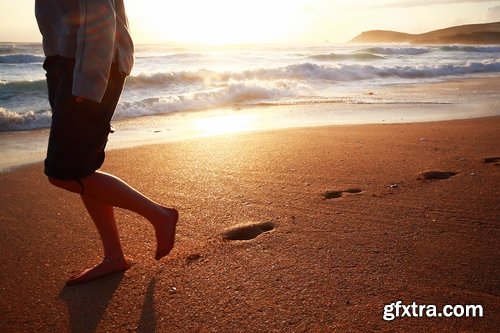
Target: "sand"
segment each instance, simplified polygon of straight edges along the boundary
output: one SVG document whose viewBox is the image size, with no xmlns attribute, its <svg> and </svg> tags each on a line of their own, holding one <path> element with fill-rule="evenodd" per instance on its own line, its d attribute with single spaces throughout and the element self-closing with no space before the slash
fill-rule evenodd
<svg viewBox="0 0 500 333">
<path fill-rule="evenodd" d="M 124 274 L 105 278 L 81 286 L 65 287 L 65 280 L 72 272 L 96 263 L 102 255 L 99 239 L 77 196 L 50 186 L 43 176 L 41 162 L 0 175 L 0 254 L 2 269 L 0 275 L 0 332 L 383 332 L 389 331 L 454 332 L 493 332 L 500 321 L 500 209 L 500 146 L 500 117 L 488 118 L 412 124 L 335 126 L 255 132 L 189 140 L 109 151 L 103 170 L 115 174 L 153 198 L 181 211 L 176 245 L 171 255 L 158 262 L 153 259 L 155 249 L 153 229 L 140 217 L 118 209 L 117 217 L 125 252 L 136 264 Z M 481 304 L 484 308 L 484 318 L 400 318 L 389 322 L 382 319 L 384 305 L 399 300 L 406 304 Z"/>
</svg>

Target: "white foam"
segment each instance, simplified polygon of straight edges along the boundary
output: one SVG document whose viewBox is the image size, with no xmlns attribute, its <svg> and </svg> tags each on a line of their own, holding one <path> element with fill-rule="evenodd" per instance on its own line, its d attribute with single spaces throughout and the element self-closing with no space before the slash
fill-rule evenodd
<svg viewBox="0 0 500 333">
<path fill-rule="evenodd" d="M 217 72 L 206 70 L 202 70 L 190 72 L 177 72 L 149 74 L 142 74 L 129 78 L 127 84 L 134 88 L 148 86 L 165 86 L 171 84 L 186 84 L 201 83 L 206 85 L 226 83 L 232 80 L 317 80 L 344 81 L 352 81 L 370 79 L 375 77 L 382 78 L 392 77 L 397 78 L 433 78 L 441 76 L 483 73 L 495 73 L 500 71 L 500 58 L 477 61 L 469 61 L 463 64 L 410 65 L 401 66 L 349 64 L 342 63 L 327 65 L 321 65 L 313 63 L 302 63 L 276 68 L 264 68 L 238 72 Z"/>
<path fill-rule="evenodd" d="M 366 88 L 372 90 L 378 85 L 409 83 L 422 83 L 452 77 L 466 78 L 476 74 L 497 75 L 500 71 L 500 46 L 415 46 L 387 44 L 379 46 L 330 45 L 298 48 L 246 49 L 226 53 L 173 48 L 168 46 L 139 48 L 134 75 L 127 78 L 125 89 L 116 113 L 117 117 L 124 118 L 170 112 L 195 110 L 223 106 L 263 104 L 293 104 L 299 101 L 342 100 Z M 0 131 L 23 130 L 50 126 L 50 116 L 46 85 L 41 64 L 43 60 L 41 44 L 24 44 L 0 43 Z"/>
<path fill-rule="evenodd" d="M 366 52 L 374 54 L 389 55 L 417 55 L 424 54 L 432 51 L 428 48 L 405 47 L 370 47 L 372 48 L 367 48 L 362 50 L 362 52 Z"/>
<path fill-rule="evenodd" d="M 0 107 L 0 131 L 28 130 L 32 129 L 49 127 L 51 120 L 51 111 L 43 111 L 37 112 L 31 111 L 20 113 L 10 111 L 4 108 Z"/>
<path fill-rule="evenodd" d="M 116 113 L 116 117 L 123 118 L 173 112 L 192 110 L 197 110 L 230 105 L 255 103 L 289 97 L 299 96 L 311 90 L 306 84 L 285 80 L 268 81 L 252 80 L 238 80 L 230 79 L 225 87 L 210 89 L 198 92 L 147 98 L 139 101 L 131 102 L 125 102 L 120 104 Z"/>
<path fill-rule="evenodd" d="M 45 58 L 41 56 L 28 54 L 8 54 L 6 55 L 0 55 L 0 63 L 13 64 L 17 64 L 36 63 L 43 63 L 43 62 Z"/>
</svg>

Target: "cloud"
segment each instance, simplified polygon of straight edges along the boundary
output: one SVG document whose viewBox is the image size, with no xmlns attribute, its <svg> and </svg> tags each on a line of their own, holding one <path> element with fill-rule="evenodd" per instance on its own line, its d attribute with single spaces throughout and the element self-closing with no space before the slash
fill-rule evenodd
<svg viewBox="0 0 500 333">
<path fill-rule="evenodd" d="M 449 4 L 472 3 L 477 3 L 492 2 L 492 0 L 394 0 L 392 1 L 388 1 L 379 5 L 375 5 L 378 7 L 414 7 L 434 5 L 445 4 Z"/>
<path fill-rule="evenodd" d="M 488 10 L 485 17 L 488 22 L 495 22 L 500 21 L 500 4 L 499 6 L 491 7 Z"/>
</svg>

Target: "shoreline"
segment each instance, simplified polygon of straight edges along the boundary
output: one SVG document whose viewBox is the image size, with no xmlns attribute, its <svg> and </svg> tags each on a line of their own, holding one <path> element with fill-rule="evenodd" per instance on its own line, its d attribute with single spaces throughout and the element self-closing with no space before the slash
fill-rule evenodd
<svg viewBox="0 0 500 333">
<path fill-rule="evenodd" d="M 500 116 L 500 93 L 493 88 L 500 85 L 500 77 L 481 76 L 473 78 L 453 78 L 449 80 L 422 84 L 412 84 L 380 87 L 377 91 L 361 90 L 357 95 L 371 98 L 369 103 L 356 103 L 356 94 L 351 96 L 353 103 L 324 103 L 285 105 L 237 106 L 125 119 L 112 121 L 117 131 L 110 135 L 107 150 L 109 150 L 212 136 L 290 128 L 325 126 L 367 124 L 391 124 L 442 121 Z M 0 153 L 0 173 L 8 172 L 20 166 L 43 161 L 49 129 L 40 129 L 31 131 L 9 132 L 0 132 L 0 142 L 2 146 Z"/>
</svg>

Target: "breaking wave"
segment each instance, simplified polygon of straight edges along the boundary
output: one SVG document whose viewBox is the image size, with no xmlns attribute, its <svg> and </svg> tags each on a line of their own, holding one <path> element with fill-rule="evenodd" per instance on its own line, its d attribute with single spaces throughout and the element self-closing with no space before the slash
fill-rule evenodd
<svg viewBox="0 0 500 333">
<path fill-rule="evenodd" d="M 0 131 L 11 131 L 28 130 L 40 128 L 45 128 L 50 126 L 51 120 L 51 112 L 46 110 L 42 111 L 32 111 L 21 113 L 14 112 L 0 107 Z"/>
<path fill-rule="evenodd" d="M 268 82 L 256 80 L 251 80 L 239 81 L 231 79 L 224 87 L 211 89 L 206 91 L 148 98 L 138 101 L 121 103 L 118 108 L 116 114 L 117 118 L 125 118 L 172 112 L 197 110 L 209 108 L 254 103 L 298 96 L 300 96 L 310 91 L 310 87 L 300 83 L 284 80 L 280 80 Z"/>
<path fill-rule="evenodd" d="M 363 49 L 359 52 L 365 52 L 373 54 L 384 55 L 418 55 L 427 53 L 432 51 L 428 48 L 403 47 L 371 47 L 369 48 Z"/>
<path fill-rule="evenodd" d="M 477 46 L 455 45 L 446 45 L 446 46 L 439 47 L 441 51 L 452 52 L 470 52 L 475 53 L 473 52 L 486 53 L 500 53 L 500 47 L 496 46 Z"/>
<path fill-rule="evenodd" d="M 333 91 L 342 91 L 342 87 L 375 82 L 385 84 L 431 80 L 453 76 L 466 76 L 476 74 L 500 74 L 500 46 L 464 46 L 460 45 L 417 47 L 403 45 L 397 46 L 391 44 L 378 47 L 332 48 L 293 50 L 278 56 L 274 53 L 237 54 L 235 62 L 232 55 L 219 59 L 216 55 L 193 52 L 174 51 L 138 54 L 137 59 L 146 73 L 135 74 L 127 78 L 123 95 L 115 113 L 118 119 L 163 113 L 187 111 L 234 105 L 249 105 L 271 103 L 296 103 L 301 100 L 312 100 L 321 98 Z M 0 131 L 28 130 L 38 128 L 49 127 L 51 115 L 47 99 L 47 88 L 40 69 L 43 59 L 40 46 L 33 44 L 13 45 L 0 43 L 0 64 L 3 71 L 10 75 L 0 78 Z M 242 66 L 211 66 L 225 61 L 242 64 Z M 30 71 L 34 72 L 33 76 L 20 76 Z"/>
<path fill-rule="evenodd" d="M 38 63 L 43 63 L 43 62 L 45 58 L 42 56 L 27 54 L 8 54 L 6 55 L 0 55 L 0 63 L 9 64 L 19 64 Z"/>
<path fill-rule="evenodd" d="M 247 80 L 260 80 L 264 81 L 283 80 L 317 80 L 340 81 L 352 81 L 370 79 L 378 77 L 383 78 L 391 77 L 398 78 L 435 78 L 443 76 L 472 74 L 479 73 L 495 73 L 500 72 L 500 58 L 480 61 L 470 61 L 463 64 L 450 64 L 401 66 L 381 66 L 354 64 L 321 65 L 312 63 L 301 63 L 278 68 L 264 68 L 239 72 L 218 72 L 207 70 L 147 74 L 142 74 L 131 77 L 127 80 L 127 86 L 133 88 L 161 86 L 173 84 L 204 84 L 208 86 L 218 86 L 226 84 L 230 80 L 242 81 Z"/>
<path fill-rule="evenodd" d="M 358 52 L 360 53 L 346 54 L 338 54 L 334 53 L 326 54 L 320 54 L 309 56 L 313 59 L 323 61 L 347 61 L 351 60 L 356 61 L 366 61 L 384 59 L 384 57 L 371 53 L 365 52 Z"/>
</svg>

